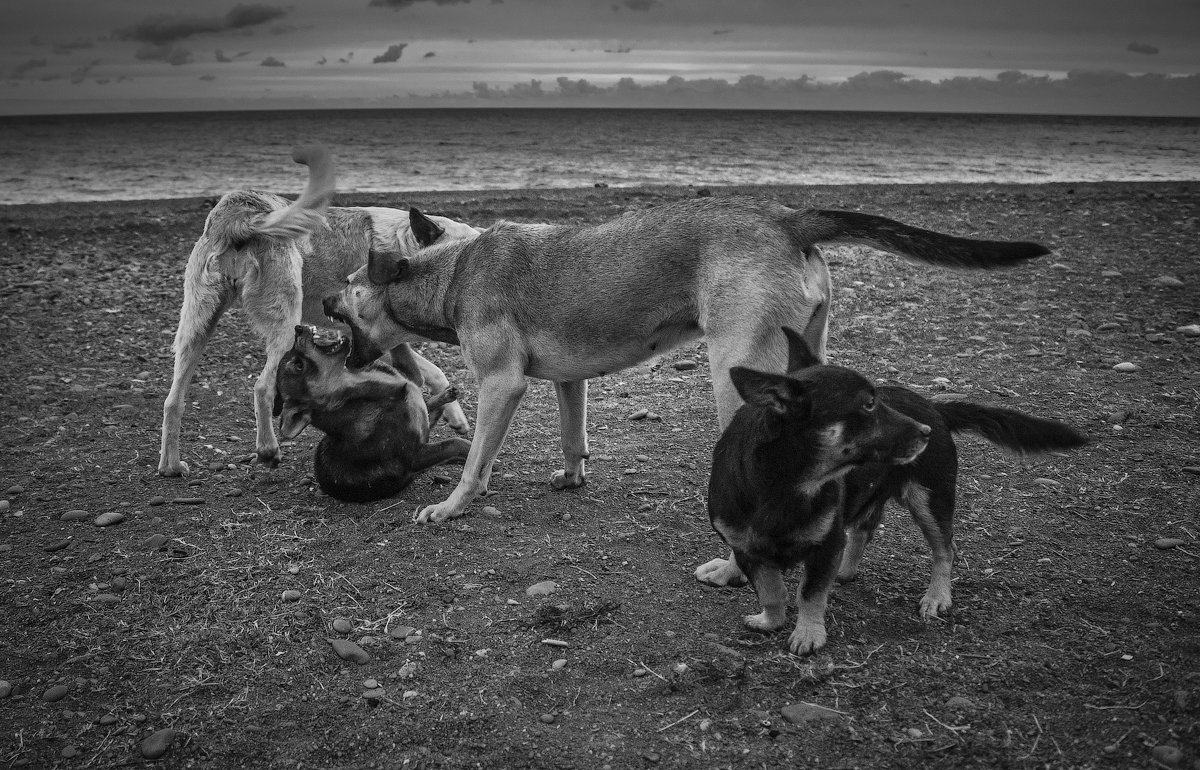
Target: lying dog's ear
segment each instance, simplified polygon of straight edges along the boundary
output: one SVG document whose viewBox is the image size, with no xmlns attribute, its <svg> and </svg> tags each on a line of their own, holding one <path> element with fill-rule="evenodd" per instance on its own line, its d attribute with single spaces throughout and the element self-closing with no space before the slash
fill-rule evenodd
<svg viewBox="0 0 1200 770">
<path fill-rule="evenodd" d="M 385 285 L 395 282 L 404 276 L 409 265 L 409 260 L 397 252 L 382 252 L 371 250 L 368 259 L 368 278 L 372 284 Z"/>
<path fill-rule="evenodd" d="M 762 372 L 739 366 L 731 368 L 729 374 L 733 384 L 745 402 L 754 406 L 767 409 L 777 414 L 782 415 L 790 412 L 796 414 L 802 410 L 807 411 L 807 401 L 801 384 L 795 380 L 783 375 Z"/>
<path fill-rule="evenodd" d="M 289 405 L 285 403 L 281 409 L 280 422 L 280 434 L 286 439 L 294 439 L 311 423 L 311 413 L 308 409 L 293 405 Z"/>
<path fill-rule="evenodd" d="M 437 241 L 444 233 L 444 229 L 415 208 L 410 208 L 410 227 L 415 238 L 421 247 L 428 247 Z"/>
<path fill-rule="evenodd" d="M 812 350 L 804 336 L 794 329 L 784 326 L 782 330 L 787 341 L 788 351 L 788 361 L 787 368 L 788 372 L 819 365 L 822 363 Z"/>
</svg>

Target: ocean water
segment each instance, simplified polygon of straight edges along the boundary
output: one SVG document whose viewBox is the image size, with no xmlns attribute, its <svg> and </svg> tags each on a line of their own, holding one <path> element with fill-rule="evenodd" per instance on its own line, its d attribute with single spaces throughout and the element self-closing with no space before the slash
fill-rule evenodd
<svg viewBox="0 0 1200 770">
<path fill-rule="evenodd" d="M 290 161 L 290 148 L 299 142 L 323 141 L 335 154 L 340 192 L 408 191 L 651 185 L 803 184 L 979 182 L 1200 181 L 1200 119 L 776 111 L 455 109 L 451 110 L 331 110 L 12 117 L 0 118 L 0 204 L 215 196 L 239 187 L 295 194 L 303 185 L 305 172 Z"/>
</svg>

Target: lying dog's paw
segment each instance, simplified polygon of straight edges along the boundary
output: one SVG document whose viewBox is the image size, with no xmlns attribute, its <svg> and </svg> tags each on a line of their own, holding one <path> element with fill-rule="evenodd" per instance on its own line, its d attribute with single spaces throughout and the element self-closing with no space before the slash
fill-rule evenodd
<svg viewBox="0 0 1200 770">
<path fill-rule="evenodd" d="M 586 482 L 586 478 L 582 472 L 578 474 L 568 475 L 565 470 L 558 470 L 553 473 L 551 480 L 551 485 L 556 489 L 561 490 L 582 487 Z"/>
<path fill-rule="evenodd" d="M 803 624 L 798 623 L 789 637 L 789 649 L 796 655 L 810 655 L 825 646 L 827 637 L 825 626 L 821 624 Z"/>
<path fill-rule="evenodd" d="M 443 416 L 448 425 L 459 435 L 465 437 L 469 437 L 471 433 L 471 425 L 460 405 L 456 401 L 447 404 L 443 411 Z"/>
<path fill-rule="evenodd" d="M 743 586 L 748 582 L 746 577 L 735 564 L 726 559 L 717 558 L 699 566 L 694 570 L 694 575 L 698 581 L 711 585 L 720 587 L 731 586 Z"/>
</svg>

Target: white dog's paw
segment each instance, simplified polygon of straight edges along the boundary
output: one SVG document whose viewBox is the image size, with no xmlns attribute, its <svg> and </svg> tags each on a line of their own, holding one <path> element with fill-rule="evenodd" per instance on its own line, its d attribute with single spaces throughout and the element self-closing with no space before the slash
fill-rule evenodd
<svg viewBox="0 0 1200 770">
<path fill-rule="evenodd" d="M 440 523 L 450 519 L 462 516 L 464 512 L 463 508 L 455 506 L 448 501 L 443 502 L 428 506 L 417 511 L 413 516 L 413 520 L 418 523 Z"/>
<path fill-rule="evenodd" d="M 709 585 L 721 587 L 732 586 L 742 586 L 748 582 L 746 577 L 735 564 L 726 559 L 718 558 L 698 566 L 693 573 L 698 581 Z"/>
<path fill-rule="evenodd" d="M 744 616 L 744 622 L 747 627 L 764 632 L 769 632 L 774 631 L 782 627 L 786 622 L 786 613 L 782 612 L 771 612 L 764 608 L 760 613 Z"/>
<path fill-rule="evenodd" d="M 796 655 L 810 655 L 825 646 L 827 637 L 824 624 L 804 624 L 798 623 L 789 637 L 789 648 Z"/>
<path fill-rule="evenodd" d="M 186 462 L 176 458 L 173 460 L 165 458 L 160 460 L 158 468 L 159 475 L 164 477 L 183 476 L 189 475 L 190 469 Z"/>
<path fill-rule="evenodd" d="M 576 488 L 583 486 L 586 481 L 586 477 L 582 472 L 575 474 L 569 474 L 564 470 L 558 470 L 553 473 L 551 480 L 551 484 L 554 488 L 559 490 Z"/>
<path fill-rule="evenodd" d="M 936 590 L 931 586 L 920 601 L 920 616 L 922 620 L 927 621 L 939 619 L 940 613 L 948 611 L 953 606 L 949 593 Z"/>
</svg>

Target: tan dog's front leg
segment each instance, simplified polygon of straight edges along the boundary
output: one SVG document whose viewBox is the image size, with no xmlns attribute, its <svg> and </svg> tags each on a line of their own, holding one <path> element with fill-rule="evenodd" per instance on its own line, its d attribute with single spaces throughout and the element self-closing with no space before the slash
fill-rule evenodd
<svg viewBox="0 0 1200 770">
<path fill-rule="evenodd" d="M 510 427 L 515 412 L 527 388 L 524 376 L 519 372 L 505 372 L 483 377 L 481 381 L 476 430 L 459 484 L 445 501 L 424 508 L 414 515 L 414 520 L 421 523 L 443 521 L 463 515 L 466 507 L 476 496 L 486 490 L 492 464 Z"/>
<path fill-rule="evenodd" d="M 550 484 L 559 490 L 582 486 L 586 479 L 585 461 L 589 456 L 586 429 L 586 419 L 587 379 L 568 382 L 554 382 L 559 406 L 560 418 L 561 445 L 564 457 L 564 469 L 553 474 Z"/>
</svg>

